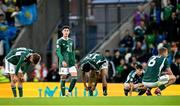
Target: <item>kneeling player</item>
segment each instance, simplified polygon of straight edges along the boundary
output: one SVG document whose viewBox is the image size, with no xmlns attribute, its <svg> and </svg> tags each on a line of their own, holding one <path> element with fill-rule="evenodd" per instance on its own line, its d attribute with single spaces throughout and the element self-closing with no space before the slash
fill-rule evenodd
<svg viewBox="0 0 180 106">
<path fill-rule="evenodd" d="M 132 97 L 132 92 L 135 91 L 135 92 L 139 92 L 138 96 L 139 95 L 143 95 L 145 92 L 145 90 L 140 88 L 142 88 L 143 87 L 142 82 L 143 72 L 143 68 L 142 66 L 138 61 L 135 65 L 135 70 L 131 71 L 128 76 L 124 84 L 124 92 L 127 97 L 129 92 L 130 97 L 131 95 Z"/>
<path fill-rule="evenodd" d="M 23 48 L 16 48 L 9 52 L 5 58 L 5 73 L 11 74 L 10 75 L 11 82 L 11 86 L 13 93 L 14 97 L 17 97 L 16 88 L 16 83 L 18 83 L 19 97 L 22 97 L 23 95 L 23 84 L 22 84 L 24 81 L 24 75 L 27 71 L 28 68 L 31 63 L 34 65 L 38 63 L 39 63 L 40 59 L 40 55 L 36 53 L 34 53 L 31 49 Z"/>
<path fill-rule="evenodd" d="M 145 87 L 148 88 L 146 94 L 148 95 L 152 95 L 150 91 L 152 87 L 153 88 L 157 88 L 154 93 L 157 95 L 161 95 L 161 91 L 165 89 L 168 86 L 172 84 L 176 81 L 176 77 L 173 74 L 168 63 L 167 57 L 168 55 L 168 49 L 164 47 L 163 47 L 158 50 L 159 54 L 160 55 L 154 56 L 152 56 L 148 61 L 148 65 L 143 78 L 143 82 L 142 82 Z"/>
<path fill-rule="evenodd" d="M 90 91 L 90 95 L 92 96 L 93 95 L 92 93 L 95 88 L 97 84 L 99 76 L 102 80 L 103 94 L 105 96 L 107 96 L 107 81 L 106 81 L 108 70 L 108 63 L 106 59 L 103 55 L 97 53 L 93 53 L 88 55 L 81 61 L 80 65 L 81 63 L 81 68 L 83 81 L 85 89 Z M 87 79 L 89 84 L 87 87 L 86 83 L 86 81 Z M 94 81 L 94 85 L 93 83 Z"/>
</svg>

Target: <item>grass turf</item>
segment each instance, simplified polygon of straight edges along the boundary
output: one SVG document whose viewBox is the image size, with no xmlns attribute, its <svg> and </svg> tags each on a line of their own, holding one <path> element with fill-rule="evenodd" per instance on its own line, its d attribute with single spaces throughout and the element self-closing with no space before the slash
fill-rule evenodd
<svg viewBox="0 0 180 106">
<path fill-rule="evenodd" d="M 133 105 L 149 105 L 160 106 L 164 105 L 171 106 L 173 105 L 180 106 L 180 96 L 141 96 L 125 97 L 121 96 L 123 97 L 63 97 L 55 98 L 51 97 L 35 98 L 0 98 L 0 105 L 8 106 L 13 105 L 18 105 L 25 106 L 34 105 L 38 106 L 39 105 L 44 106 L 51 105 L 68 105 L 75 106 L 80 105 L 85 106 L 89 105 L 93 106 L 104 105 L 102 106 L 120 105 L 124 105 L 128 106 Z"/>
</svg>

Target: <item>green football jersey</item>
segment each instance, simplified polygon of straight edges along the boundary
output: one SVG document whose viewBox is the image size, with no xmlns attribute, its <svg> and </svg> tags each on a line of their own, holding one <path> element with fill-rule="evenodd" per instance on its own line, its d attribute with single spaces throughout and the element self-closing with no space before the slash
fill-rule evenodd
<svg viewBox="0 0 180 106">
<path fill-rule="evenodd" d="M 68 67 L 74 66 L 75 64 L 75 52 L 74 41 L 72 39 L 68 38 L 67 40 L 62 37 L 61 38 L 57 40 L 56 45 L 56 53 L 58 57 L 59 61 L 59 65 L 61 65 L 63 60 L 64 61 L 67 63 Z"/>
<path fill-rule="evenodd" d="M 108 61 L 107 60 L 103 55 L 96 53 L 91 53 L 93 54 L 89 54 L 80 62 L 81 66 L 83 64 L 89 63 L 92 67 L 96 69 L 96 71 L 100 71 L 101 68 L 104 63 Z"/>
<path fill-rule="evenodd" d="M 165 71 L 165 69 L 170 67 L 170 65 L 169 65 L 166 57 L 160 56 L 152 56 L 148 61 L 146 70 L 143 77 L 143 82 L 157 82 L 159 78 L 162 74 L 163 71 Z"/>
<path fill-rule="evenodd" d="M 21 68 L 21 69 L 23 72 L 24 74 L 26 72 L 30 64 L 31 63 L 25 60 L 29 57 L 29 54 L 30 56 L 33 52 L 33 50 L 25 48 L 18 48 L 11 50 L 7 55 L 5 58 L 6 60 L 14 65 L 16 65 L 15 73 L 17 74 L 20 68 Z"/>
</svg>

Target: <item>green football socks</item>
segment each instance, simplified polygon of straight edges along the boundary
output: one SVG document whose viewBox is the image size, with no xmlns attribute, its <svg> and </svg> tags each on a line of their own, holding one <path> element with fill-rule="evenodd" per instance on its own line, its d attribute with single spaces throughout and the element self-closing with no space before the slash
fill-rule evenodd
<svg viewBox="0 0 180 106">
<path fill-rule="evenodd" d="M 77 79 L 72 79 L 70 84 L 68 92 L 72 92 L 73 89 L 76 83 Z"/>
<path fill-rule="evenodd" d="M 12 91 L 15 98 L 16 96 L 17 98 L 16 87 L 12 87 Z"/>
<path fill-rule="evenodd" d="M 103 95 L 106 96 L 107 96 L 107 86 L 104 86 L 103 89 Z"/>
<path fill-rule="evenodd" d="M 159 85 L 159 88 L 161 91 L 165 89 L 167 87 L 165 85 L 161 85 L 160 87 Z"/>
<path fill-rule="evenodd" d="M 139 96 L 143 95 L 146 91 L 145 89 L 139 89 L 139 93 L 138 94 Z"/>
<path fill-rule="evenodd" d="M 61 90 L 62 96 L 65 96 L 65 81 L 61 81 Z"/>
<path fill-rule="evenodd" d="M 128 92 L 131 90 L 125 89 L 124 88 L 124 92 L 125 96 L 128 96 Z"/>
<path fill-rule="evenodd" d="M 18 87 L 19 95 L 19 97 L 23 97 L 23 88 L 22 87 Z"/>
</svg>

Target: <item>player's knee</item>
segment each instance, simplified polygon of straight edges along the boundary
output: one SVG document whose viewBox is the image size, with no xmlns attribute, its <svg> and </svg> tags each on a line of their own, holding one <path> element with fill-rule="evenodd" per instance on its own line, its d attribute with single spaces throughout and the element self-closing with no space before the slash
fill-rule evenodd
<svg viewBox="0 0 180 106">
<path fill-rule="evenodd" d="M 16 86 L 16 82 L 12 81 L 11 82 L 11 87 L 15 87 Z"/>
<path fill-rule="evenodd" d="M 102 84 L 103 86 L 107 86 L 107 81 L 103 81 Z"/>
<path fill-rule="evenodd" d="M 17 81 L 20 83 L 21 83 L 25 82 L 24 78 L 21 78 Z"/>
<path fill-rule="evenodd" d="M 107 77 L 108 76 L 108 72 L 107 69 L 102 69 L 101 71 L 101 75 Z"/>
<path fill-rule="evenodd" d="M 176 78 L 173 74 L 172 76 L 171 74 L 170 79 L 172 82 L 173 83 L 175 83 L 176 79 Z"/>
<path fill-rule="evenodd" d="M 130 89 L 130 85 L 128 84 L 124 84 L 124 88 L 125 90 L 129 90 Z"/>
<path fill-rule="evenodd" d="M 67 76 L 66 75 L 62 75 L 61 78 L 61 80 L 65 81 L 67 78 Z"/>
</svg>

